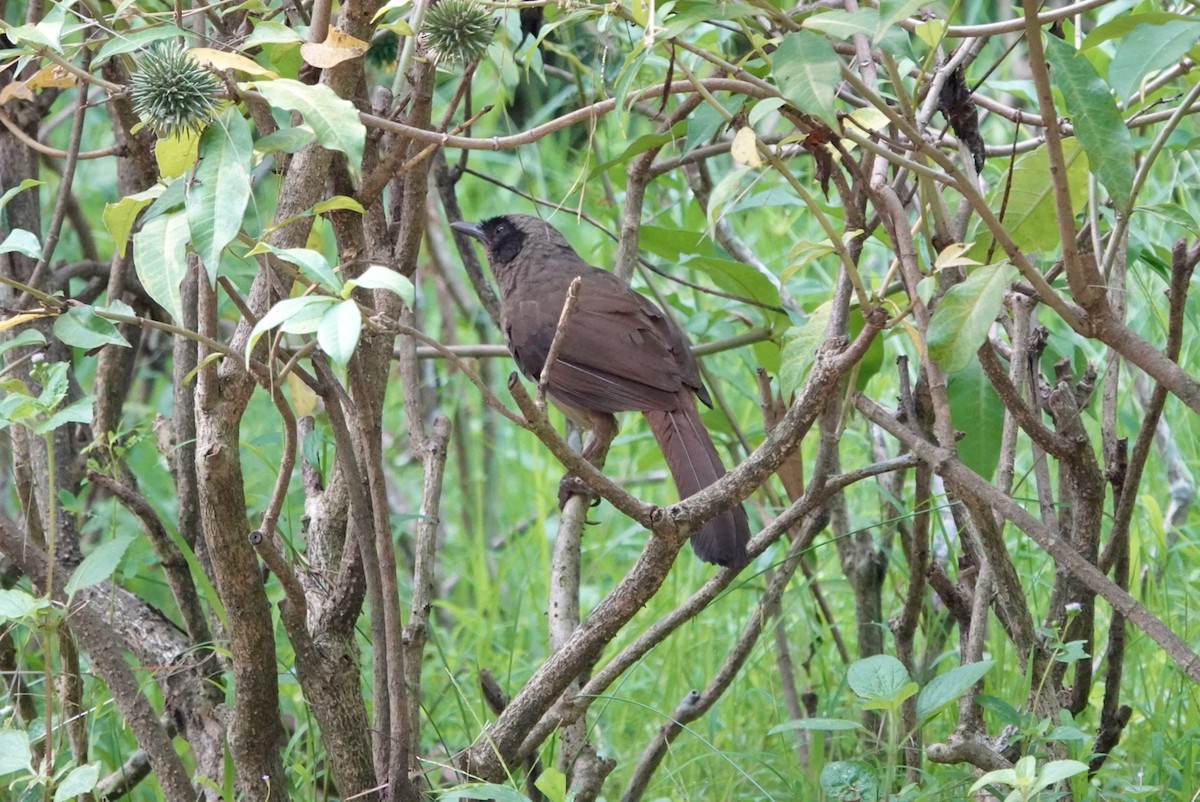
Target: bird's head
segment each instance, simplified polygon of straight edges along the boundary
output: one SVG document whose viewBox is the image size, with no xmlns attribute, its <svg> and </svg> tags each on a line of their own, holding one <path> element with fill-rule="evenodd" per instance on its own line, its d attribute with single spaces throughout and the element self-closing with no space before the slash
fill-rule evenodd
<svg viewBox="0 0 1200 802">
<path fill-rule="evenodd" d="M 525 250 L 542 250 L 547 246 L 570 249 L 570 245 L 560 232 L 541 219 L 530 215 L 513 214 L 494 217 L 479 223 L 455 222 L 450 225 L 453 230 L 478 239 L 484 246 L 488 261 L 495 268 L 502 268 L 512 262 Z"/>
</svg>

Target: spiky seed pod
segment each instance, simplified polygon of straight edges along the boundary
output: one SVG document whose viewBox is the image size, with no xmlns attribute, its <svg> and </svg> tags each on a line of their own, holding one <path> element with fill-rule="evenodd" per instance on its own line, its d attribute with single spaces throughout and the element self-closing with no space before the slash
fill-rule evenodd
<svg viewBox="0 0 1200 802">
<path fill-rule="evenodd" d="M 134 108 L 145 123 L 161 137 L 170 137 L 186 132 L 199 132 L 213 119 L 220 105 L 220 85 L 213 73 L 193 60 L 183 45 L 175 43 L 161 42 L 151 46 L 137 60 L 137 70 L 132 77 L 132 99 Z"/>
<path fill-rule="evenodd" d="M 441 0 L 429 6 L 418 39 L 427 56 L 436 61 L 471 63 L 485 53 L 494 33 L 495 23 L 488 8 L 475 0 Z"/>
</svg>

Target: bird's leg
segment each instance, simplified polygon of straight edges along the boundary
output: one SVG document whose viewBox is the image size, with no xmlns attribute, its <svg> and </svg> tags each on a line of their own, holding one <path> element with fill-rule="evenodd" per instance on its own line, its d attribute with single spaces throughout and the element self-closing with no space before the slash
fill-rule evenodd
<svg viewBox="0 0 1200 802">
<path fill-rule="evenodd" d="M 598 469 L 602 469 L 610 446 L 618 431 L 618 424 L 613 414 L 592 412 L 588 416 L 590 433 L 582 452 L 584 458 Z M 558 497 L 560 511 L 572 495 L 582 495 L 590 497 L 593 505 L 599 502 L 592 488 L 581 479 L 573 474 L 568 472 L 560 482 Z"/>
</svg>

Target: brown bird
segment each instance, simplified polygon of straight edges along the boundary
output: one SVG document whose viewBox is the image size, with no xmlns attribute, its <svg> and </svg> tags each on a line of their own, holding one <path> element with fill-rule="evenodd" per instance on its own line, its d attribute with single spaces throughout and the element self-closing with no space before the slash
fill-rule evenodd
<svg viewBox="0 0 1200 802">
<path fill-rule="evenodd" d="M 556 229 L 534 216 L 513 214 L 495 217 L 480 224 L 455 222 L 452 229 L 481 240 L 500 291 L 501 323 L 507 344 L 522 372 L 536 381 L 540 376 L 555 336 L 569 286 L 576 277 L 582 278 L 577 305 L 569 320 L 547 383 L 549 395 L 571 420 L 593 432 L 582 456 L 600 466 L 617 429 L 616 412 L 634 410 L 643 412 L 662 451 L 681 497 L 686 499 L 727 473 L 696 408 L 695 397 L 712 407 L 685 334 L 657 306 L 612 274 L 587 264 Z M 741 505 L 722 512 L 692 535 L 692 548 L 703 561 L 725 566 L 745 566 L 750 525 Z"/>
</svg>

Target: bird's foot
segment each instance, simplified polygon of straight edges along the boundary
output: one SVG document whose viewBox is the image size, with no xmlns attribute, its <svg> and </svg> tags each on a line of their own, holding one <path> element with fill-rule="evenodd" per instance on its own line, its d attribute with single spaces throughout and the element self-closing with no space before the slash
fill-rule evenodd
<svg viewBox="0 0 1200 802">
<path fill-rule="evenodd" d="M 578 477 L 572 474 L 566 474 L 560 482 L 558 494 L 558 504 L 560 511 L 564 508 L 571 497 L 576 495 L 583 496 L 589 500 L 589 506 L 593 507 L 599 504 L 601 499 L 588 484 Z"/>
</svg>

